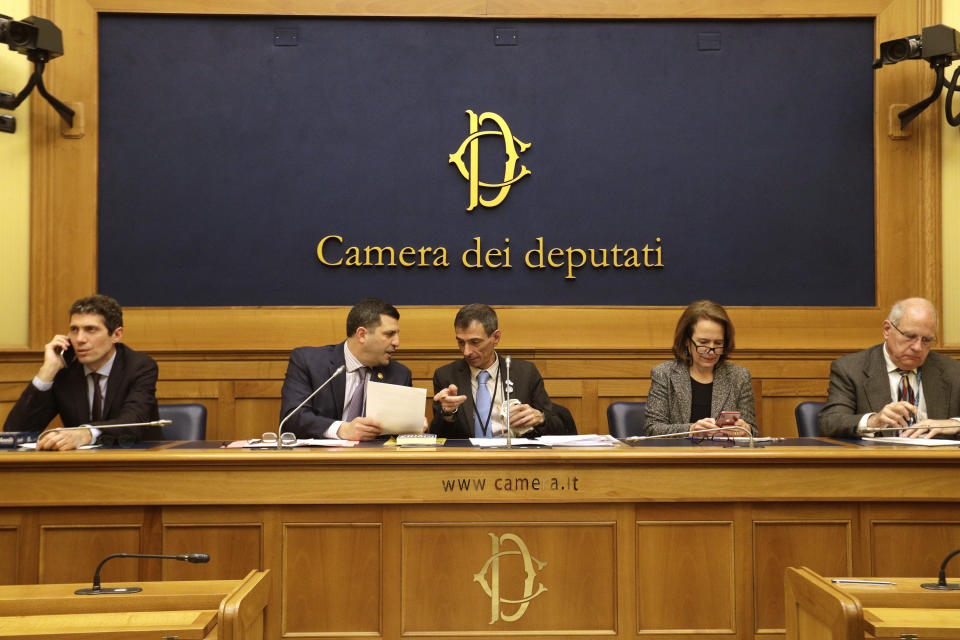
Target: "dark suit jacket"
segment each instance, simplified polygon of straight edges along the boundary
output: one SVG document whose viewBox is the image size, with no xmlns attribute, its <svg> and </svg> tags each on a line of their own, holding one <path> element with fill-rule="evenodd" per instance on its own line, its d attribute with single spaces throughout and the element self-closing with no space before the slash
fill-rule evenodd
<svg viewBox="0 0 960 640">
<path fill-rule="evenodd" d="M 825 405 L 819 415 L 819 434 L 830 437 L 858 438 L 857 425 L 864 414 L 878 411 L 892 401 L 889 379 L 883 354 L 883 343 L 860 352 L 841 357 L 831 364 L 828 397 Z M 922 366 L 921 391 L 926 405 L 928 417 L 932 419 L 945 419 L 960 416 L 960 363 L 950 357 L 931 351 Z"/>
<path fill-rule="evenodd" d="M 66 428 L 91 423 L 87 382 L 82 364 L 76 360 L 55 375 L 52 388 L 46 391 L 40 391 L 30 383 L 21 395 L 4 424 L 4 431 L 35 431 L 44 429 L 58 414 Z M 94 424 L 116 424 L 154 421 L 158 419 L 156 392 L 158 366 L 150 356 L 133 350 L 119 342 L 116 346 L 117 353 L 108 381 L 104 401 L 103 420 Z M 100 441 L 108 445 L 119 438 L 130 438 L 138 440 L 163 440 L 162 428 L 157 427 L 142 428 L 123 428 L 102 430 Z"/>
<path fill-rule="evenodd" d="M 471 374 L 469 363 L 461 359 L 438 368 L 433 375 L 434 394 L 454 383 L 457 387 L 459 395 L 468 396 L 451 420 L 442 418 L 440 403 L 434 403 L 434 417 L 429 430 L 439 437 L 459 439 L 471 438 L 475 436 L 474 425 L 475 403 L 472 393 Z M 514 384 L 514 391 L 511 396 L 544 413 L 544 423 L 535 429 L 536 433 L 530 435 L 565 435 L 565 427 L 560 417 L 554 412 L 552 403 L 545 389 L 542 377 L 534 364 L 527 361 L 512 358 L 510 374 Z M 505 363 L 500 356 L 501 377 L 506 370 Z"/>
<path fill-rule="evenodd" d="M 654 367 L 651 372 L 651 384 L 646 405 L 645 435 L 653 435 L 689 431 L 692 400 L 692 390 L 688 365 L 676 360 L 671 360 Z M 742 419 L 750 425 L 755 435 L 759 435 L 756 424 L 753 390 L 749 370 L 725 360 L 715 368 L 711 405 L 711 416 L 715 418 L 723 411 L 739 411 Z"/>
<path fill-rule="evenodd" d="M 294 349 L 291 353 L 282 392 L 281 420 L 345 363 L 344 343 L 319 347 L 302 347 Z M 346 382 L 345 373 L 335 378 L 306 405 L 284 424 L 283 430 L 296 434 L 298 438 L 323 438 L 327 429 L 334 422 L 342 419 Z M 410 369 L 392 359 L 386 367 L 375 367 L 370 370 L 370 379 L 376 382 L 412 386 L 412 377 Z"/>
</svg>

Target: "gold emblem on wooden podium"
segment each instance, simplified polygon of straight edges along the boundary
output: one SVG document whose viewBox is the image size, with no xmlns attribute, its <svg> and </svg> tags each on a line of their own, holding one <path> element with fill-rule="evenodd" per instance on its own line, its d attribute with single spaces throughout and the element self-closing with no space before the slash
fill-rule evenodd
<svg viewBox="0 0 960 640">
<path fill-rule="evenodd" d="M 507 533 L 498 538 L 495 534 L 489 533 L 492 543 L 491 555 L 478 573 L 474 574 L 474 581 L 478 582 L 491 601 L 491 618 L 488 624 L 493 624 L 499 620 L 514 622 L 523 616 L 532 600 L 548 590 L 541 582 L 534 593 L 534 582 L 538 573 L 548 564 L 533 557 L 522 539 L 518 535 Z M 502 596 L 500 576 L 500 557 L 513 555 L 521 556 L 525 573 L 522 597 L 517 599 L 506 598 Z M 501 604 L 518 604 L 518 608 L 511 614 L 504 613 Z M 501 550 L 501 545 L 510 541 L 516 546 L 516 550 Z M 489 583 L 485 577 L 489 570 L 490 576 Z"/>
</svg>

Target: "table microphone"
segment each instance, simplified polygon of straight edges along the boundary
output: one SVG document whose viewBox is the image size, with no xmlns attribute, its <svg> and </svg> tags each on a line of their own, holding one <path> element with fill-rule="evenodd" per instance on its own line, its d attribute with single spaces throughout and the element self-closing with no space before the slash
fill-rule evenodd
<svg viewBox="0 0 960 640">
<path fill-rule="evenodd" d="M 685 431 L 645 436 L 631 436 L 623 440 L 631 442 L 668 438 L 683 435 L 697 435 L 714 432 L 735 429 L 745 432 L 749 440 L 748 448 L 763 448 L 763 445 L 756 443 L 752 430 L 736 425 L 726 425 L 726 426 L 707 429 Z"/>
<path fill-rule="evenodd" d="M 277 440 L 277 449 L 282 448 L 281 439 L 283 432 L 283 427 L 286 421 L 291 417 L 308 402 L 320 391 L 335 378 L 346 370 L 346 365 L 341 365 L 325 381 L 282 419 L 278 427 Z"/>
<path fill-rule="evenodd" d="M 949 584 L 946 582 L 945 569 L 949 560 L 960 553 L 960 549 L 956 549 L 947 555 L 940 566 L 937 583 L 925 583 L 921 584 L 921 588 L 932 590 L 960 590 L 960 583 Z"/>
<path fill-rule="evenodd" d="M 134 593 L 142 591 L 141 587 L 132 586 L 128 587 L 120 587 L 102 588 L 100 576 L 102 566 L 110 559 L 119 557 L 126 558 L 171 559 L 194 563 L 207 563 L 211 559 L 208 554 L 200 553 L 172 555 L 134 554 L 119 553 L 109 555 L 100 562 L 96 569 L 93 579 L 93 583 L 91 588 L 76 589 L 75 594 L 80 595 L 88 595 Z"/>
<path fill-rule="evenodd" d="M 74 427 L 59 427 L 43 431 L 41 436 L 51 432 L 84 429 L 94 428 L 102 430 L 104 429 L 119 428 L 142 427 L 163 427 L 172 425 L 172 420 L 163 419 L 154 421 L 133 423 L 113 424 L 101 424 L 97 425 L 85 424 Z"/>
</svg>

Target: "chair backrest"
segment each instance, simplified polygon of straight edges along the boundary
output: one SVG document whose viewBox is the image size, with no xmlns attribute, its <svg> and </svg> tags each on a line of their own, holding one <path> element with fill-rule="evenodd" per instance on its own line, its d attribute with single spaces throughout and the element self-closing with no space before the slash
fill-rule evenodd
<svg viewBox="0 0 960 640">
<path fill-rule="evenodd" d="M 797 425 L 797 429 L 799 437 L 816 437 L 819 435 L 818 422 L 818 414 L 826 402 L 805 401 L 798 404 L 795 410 L 795 417 Z"/>
<path fill-rule="evenodd" d="M 562 420 L 564 427 L 563 433 L 559 435 L 577 435 L 578 432 L 575 421 L 569 409 L 564 406 L 553 403 L 552 405 L 555 412 Z"/>
<path fill-rule="evenodd" d="M 611 403 L 607 409 L 608 430 L 610 434 L 616 438 L 626 438 L 632 436 L 640 436 L 644 434 L 644 428 L 646 408 L 646 402 L 634 402 L 620 401 Z"/>
<path fill-rule="evenodd" d="M 158 406 L 160 419 L 171 420 L 173 424 L 162 429 L 165 440 L 204 440 L 206 433 L 206 424 L 207 410 L 203 404 L 162 404 Z"/>
</svg>

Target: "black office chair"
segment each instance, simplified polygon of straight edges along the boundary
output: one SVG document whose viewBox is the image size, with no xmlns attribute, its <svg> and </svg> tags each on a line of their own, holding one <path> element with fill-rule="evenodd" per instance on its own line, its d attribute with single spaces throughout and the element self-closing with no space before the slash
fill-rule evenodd
<svg viewBox="0 0 960 640">
<path fill-rule="evenodd" d="M 207 410 L 203 404 L 162 404 L 158 406 L 160 419 L 171 420 L 173 425 L 161 428 L 165 440 L 204 440 L 206 433 L 206 424 Z"/>
<path fill-rule="evenodd" d="M 563 423 L 563 431 L 560 435 L 578 435 L 578 432 L 575 421 L 569 409 L 564 406 L 553 403 L 552 405 L 555 413 L 560 417 Z"/>
<path fill-rule="evenodd" d="M 825 402 L 806 401 L 799 403 L 795 409 L 795 417 L 797 425 L 797 429 L 799 437 L 816 437 L 819 435 L 818 422 L 818 415 Z"/>
<path fill-rule="evenodd" d="M 644 428 L 646 408 L 646 402 L 636 402 L 618 401 L 610 404 L 607 409 L 608 430 L 610 434 L 616 438 L 621 439 L 633 436 L 644 436 Z"/>
</svg>

